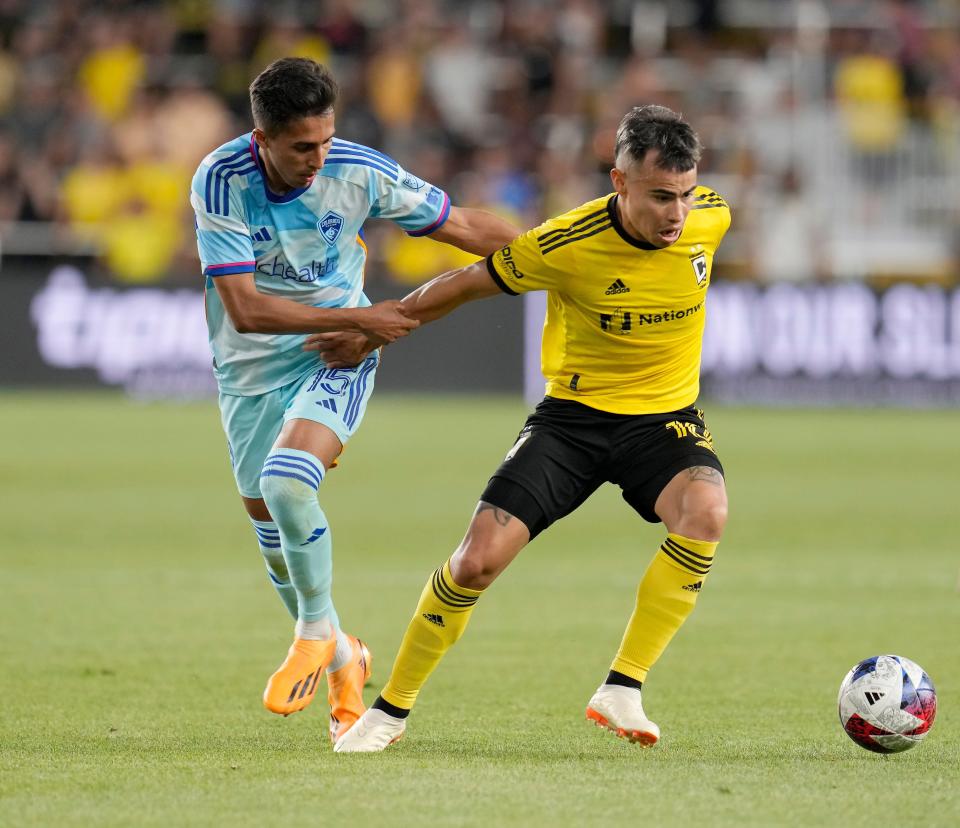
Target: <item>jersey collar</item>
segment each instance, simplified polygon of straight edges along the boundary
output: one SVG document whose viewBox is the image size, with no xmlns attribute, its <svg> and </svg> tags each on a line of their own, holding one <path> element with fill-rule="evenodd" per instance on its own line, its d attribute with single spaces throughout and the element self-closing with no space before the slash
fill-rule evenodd
<svg viewBox="0 0 960 828">
<path fill-rule="evenodd" d="M 640 249 L 647 250 L 655 250 L 660 249 L 644 240 L 636 238 L 627 233 L 619 218 L 617 207 L 618 194 L 616 192 L 608 199 L 607 208 L 613 227 L 619 236 L 629 244 Z"/>
<path fill-rule="evenodd" d="M 287 203 L 297 198 L 309 189 L 309 185 L 305 187 L 294 189 L 282 195 L 275 194 L 269 188 L 267 182 L 267 177 L 260 154 L 259 148 L 251 132 L 250 145 L 250 152 L 261 173 L 264 191 L 268 201 L 275 203 Z"/>
</svg>

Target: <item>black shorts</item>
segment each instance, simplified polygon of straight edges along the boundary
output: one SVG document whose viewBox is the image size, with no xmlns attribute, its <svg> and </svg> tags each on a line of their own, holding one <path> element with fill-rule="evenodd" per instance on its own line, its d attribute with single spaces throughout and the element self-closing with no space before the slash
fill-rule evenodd
<svg viewBox="0 0 960 828">
<path fill-rule="evenodd" d="M 481 500 L 503 509 L 524 522 L 533 537 L 580 506 L 604 481 L 619 485 L 624 500 L 646 520 L 653 523 L 661 521 L 653 510 L 658 496 L 676 473 L 693 466 L 707 466 L 724 473 L 700 410 L 693 406 L 666 414 L 626 415 L 599 411 L 577 402 L 546 397 L 528 418 L 515 443 L 481 495 Z"/>
</svg>

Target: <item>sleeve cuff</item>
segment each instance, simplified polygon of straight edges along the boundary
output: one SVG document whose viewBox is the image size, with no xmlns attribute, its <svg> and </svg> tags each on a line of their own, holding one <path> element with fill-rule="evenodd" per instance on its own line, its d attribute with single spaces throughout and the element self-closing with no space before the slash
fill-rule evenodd
<svg viewBox="0 0 960 828">
<path fill-rule="evenodd" d="M 204 275 L 215 277 L 243 273 L 254 273 L 256 266 L 256 261 L 250 261 L 246 262 L 239 262 L 209 265 L 203 271 Z"/>
<path fill-rule="evenodd" d="M 429 225 L 418 230 L 413 230 L 407 231 L 408 235 L 414 237 L 418 237 L 428 235 L 434 232 L 441 227 L 446 222 L 449 215 L 451 204 L 448 196 L 444 191 L 444 199 L 442 208 L 436 220 Z"/>
<path fill-rule="evenodd" d="M 493 256 L 491 255 L 485 259 L 488 272 L 493 280 L 504 293 L 514 296 L 519 295 L 517 291 L 515 291 L 508 287 L 496 269 L 493 263 Z"/>
</svg>

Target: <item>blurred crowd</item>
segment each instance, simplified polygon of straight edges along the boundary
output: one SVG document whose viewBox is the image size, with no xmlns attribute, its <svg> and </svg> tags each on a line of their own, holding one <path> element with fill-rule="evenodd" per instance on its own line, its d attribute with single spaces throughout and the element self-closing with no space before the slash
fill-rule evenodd
<svg viewBox="0 0 960 828">
<path fill-rule="evenodd" d="M 656 101 L 682 111 L 707 145 L 700 180 L 722 193 L 734 208 L 735 223 L 716 266 L 729 278 L 784 280 L 883 275 L 885 267 L 906 275 L 956 279 L 960 221 L 960 0 L 395 0 L 0 0 L 0 224 L 10 234 L 38 221 L 69 232 L 56 236 L 94 251 L 111 277 L 131 283 L 196 280 L 198 269 L 188 195 L 190 176 L 205 153 L 250 127 L 248 83 L 273 58 L 304 55 L 330 65 L 343 90 L 337 113 L 338 135 L 388 152 L 406 168 L 448 190 L 456 204 L 489 207 L 526 226 L 608 191 L 615 125 L 630 106 Z M 417 282 L 461 261 L 454 251 L 380 227 L 371 227 L 371 277 Z"/>
</svg>

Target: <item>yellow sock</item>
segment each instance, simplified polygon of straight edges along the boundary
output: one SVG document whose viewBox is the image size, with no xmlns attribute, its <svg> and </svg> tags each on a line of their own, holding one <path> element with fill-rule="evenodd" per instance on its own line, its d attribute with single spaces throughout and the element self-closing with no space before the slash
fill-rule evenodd
<svg viewBox="0 0 960 828">
<path fill-rule="evenodd" d="M 638 588 L 635 609 L 629 621 L 612 669 L 642 682 L 647 674 L 691 612 L 711 566 L 718 543 L 691 539 L 670 533 L 649 566 Z"/>
<path fill-rule="evenodd" d="M 460 638 L 466 627 L 475 604 L 482 591 L 458 586 L 451 577 L 450 564 L 448 560 L 428 581 L 421 595 L 414 615 L 409 624 L 402 641 L 388 681 L 380 695 L 388 703 L 404 709 L 411 709 L 420 690 L 447 650 Z"/>
</svg>

